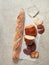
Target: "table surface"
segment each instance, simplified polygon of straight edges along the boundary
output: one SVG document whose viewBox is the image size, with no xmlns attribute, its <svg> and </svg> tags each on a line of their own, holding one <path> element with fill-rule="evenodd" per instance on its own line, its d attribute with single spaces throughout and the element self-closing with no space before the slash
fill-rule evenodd
<svg viewBox="0 0 49 65">
<path fill-rule="evenodd" d="M 48 65 L 49 63 L 49 0 L 0 0 L 0 65 L 26 65 L 24 64 L 29 65 L 33 65 L 31 64 L 36 65 Z M 13 38 L 13 34 L 15 33 L 16 21 L 16 17 L 19 10 L 21 8 L 27 9 L 29 6 L 33 6 L 31 5 L 36 5 L 38 8 L 40 12 L 40 15 L 42 15 L 44 19 L 45 33 L 41 36 L 40 41 L 39 48 L 38 52 L 39 50 L 39 58 L 34 62 L 26 60 L 20 60 L 16 62 L 13 62 L 12 57 L 12 52 L 13 54 L 12 48 L 14 43 Z"/>
</svg>

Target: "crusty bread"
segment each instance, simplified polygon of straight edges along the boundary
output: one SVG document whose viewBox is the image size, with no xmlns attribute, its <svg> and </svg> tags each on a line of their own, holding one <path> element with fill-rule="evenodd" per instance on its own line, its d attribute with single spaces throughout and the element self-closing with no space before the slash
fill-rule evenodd
<svg viewBox="0 0 49 65">
<path fill-rule="evenodd" d="M 37 33 L 37 30 L 35 26 L 33 25 L 28 25 L 30 26 L 26 26 L 25 31 L 26 36 L 27 35 L 34 36 L 36 37 Z"/>
<path fill-rule="evenodd" d="M 18 16 L 16 21 L 17 23 L 24 22 L 25 18 L 25 14 L 24 9 L 21 9 L 21 10 Z"/>
<path fill-rule="evenodd" d="M 13 60 L 17 60 L 19 57 L 21 51 L 21 47 L 19 47 L 17 51 L 14 51 L 12 58 Z"/>
<path fill-rule="evenodd" d="M 15 34 L 15 36 L 14 36 L 14 42 L 16 42 L 13 47 L 13 51 L 15 51 L 15 53 L 13 54 L 12 58 L 13 58 L 13 60 L 15 60 L 18 59 L 21 51 L 21 44 L 22 44 L 22 39 L 20 39 L 21 38 L 23 37 L 23 29 L 20 28 L 24 28 L 24 22 L 25 22 L 25 12 L 24 12 L 24 9 L 21 9 L 20 13 L 19 14 L 16 21 L 18 26 L 16 27 L 16 31 L 17 33 Z M 19 42 L 18 39 L 20 39 Z M 20 29 L 21 29 L 21 30 Z M 17 41 L 18 41 L 18 42 Z"/>
<path fill-rule="evenodd" d="M 18 47 L 21 46 L 22 42 L 22 37 L 21 39 L 14 43 L 13 49 L 14 51 L 18 49 L 16 48 L 20 48 Z"/>
</svg>

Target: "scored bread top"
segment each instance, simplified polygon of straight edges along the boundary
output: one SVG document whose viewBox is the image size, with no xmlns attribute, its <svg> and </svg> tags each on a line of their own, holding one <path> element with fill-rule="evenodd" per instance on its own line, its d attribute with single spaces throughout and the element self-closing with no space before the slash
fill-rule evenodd
<svg viewBox="0 0 49 65">
<path fill-rule="evenodd" d="M 25 18 L 25 14 L 24 9 L 21 9 L 21 10 L 18 16 L 16 21 L 17 23 L 24 22 Z"/>
</svg>

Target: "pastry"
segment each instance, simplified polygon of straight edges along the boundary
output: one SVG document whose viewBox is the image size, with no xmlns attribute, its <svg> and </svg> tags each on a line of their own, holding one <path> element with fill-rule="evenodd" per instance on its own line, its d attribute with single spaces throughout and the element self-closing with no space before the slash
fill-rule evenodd
<svg viewBox="0 0 49 65">
<path fill-rule="evenodd" d="M 39 56 L 39 52 L 37 51 L 33 52 L 31 52 L 30 57 L 33 58 L 38 58 Z"/>
</svg>

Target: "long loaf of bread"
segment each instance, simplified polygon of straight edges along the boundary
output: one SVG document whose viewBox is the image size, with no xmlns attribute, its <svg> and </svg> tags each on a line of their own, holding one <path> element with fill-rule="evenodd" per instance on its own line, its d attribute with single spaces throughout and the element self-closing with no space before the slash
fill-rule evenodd
<svg viewBox="0 0 49 65">
<path fill-rule="evenodd" d="M 17 60 L 19 57 L 21 51 L 21 47 L 23 38 L 24 27 L 25 19 L 25 14 L 24 9 L 21 9 L 21 10 L 17 18 L 16 22 L 17 24 L 16 29 L 16 33 L 14 37 L 14 41 L 13 52 L 16 52 L 14 53 L 13 53 L 12 58 L 14 59 L 12 60 Z"/>
</svg>

